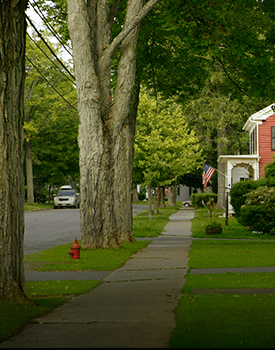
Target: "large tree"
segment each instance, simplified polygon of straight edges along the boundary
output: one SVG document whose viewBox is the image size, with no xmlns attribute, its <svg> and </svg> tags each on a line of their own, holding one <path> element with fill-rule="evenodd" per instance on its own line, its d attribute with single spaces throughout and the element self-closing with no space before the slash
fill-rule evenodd
<svg viewBox="0 0 275 350">
<path fill-rule="evenodd" d="M 81 230 L 83 247 L 92 248 L 118 246 L 122 239 L 133 240 L 132 230 L 121 234 L 121 226 L 118 231 L 117 213 L 114 206 L 115 195 L 125 198 L 122 192 L 130 190 L 124 181 L 125 175 L 130 169 L 127 159 L 130 145 L 125 144 L 129 138 L 125 134 L 127 126 L 133 89 L 135 84 L 136 56 L 136 49 L 138 37 L 138 25 L 158 0 L 150 0 L 143 6 L 143 0 L 130 0 L 126 2 L 114 1 L 111 9 L 108 0 L 89 1 L 79 0 L 67 0 L 68 8 L 68 25 L 73 48 L 76 82 L 78 93 L 78 107 L 80 120 L 79 135 L 81 186 Z M 119 33 L 112 39 L 111 32 L 112 24 L 116 23 L 117 13 L 121 13 L 126 10 L 124 23 Z M 119 48 L 116 84 L 113 92 L 111 88 L 112 70 L 112 60 L 117 52 Z M 127 207 L 127 212 L 132 211 L 130 200 Z"/>
<path fill-rule="evenodd" d="M 23 142 L 24 138 L 23 131 L 23 116 L 24 112 L 23 103 L 24 99 L 25 43 L 26 24 L 25 19 L 25 11 L 27 4 L 27 0 L 14 0 L 10 1 L 0 0 L 0 31 L 1 35 L 0 44 L 0 299 L 5 299 L 15 301 L 27 301 L 24 290 L 23 249 L 24 225 L 24 207 Z"/>
</svg>

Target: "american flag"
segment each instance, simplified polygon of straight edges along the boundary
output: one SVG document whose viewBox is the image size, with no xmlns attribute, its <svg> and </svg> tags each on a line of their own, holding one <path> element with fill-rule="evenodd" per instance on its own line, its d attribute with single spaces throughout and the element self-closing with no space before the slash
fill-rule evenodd
<svg viewBox="0 0 275 350">
<path fill-rule="evenodd" d="M 203 177 L 203 185 L 206 189 L 207 185 L 207 184 L 211 178 L 214 173 L 216 169 L 211 166 L 210 166 L 206 164 L 204 164 Z"/>
</svg>

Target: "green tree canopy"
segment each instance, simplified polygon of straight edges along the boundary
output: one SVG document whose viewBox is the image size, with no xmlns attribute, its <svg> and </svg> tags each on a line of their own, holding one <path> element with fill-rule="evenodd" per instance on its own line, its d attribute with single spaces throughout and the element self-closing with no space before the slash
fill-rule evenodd
<svg viewBox="0 0 275 350">
<path fill-rule="evenodd" d="M 137 127 L 135 143 L 134 170 L 134 176 L 135 182 L 142 180 L 142 184 L 154 187 L 169 185 L 176 181 L 179 176 L 192 171 L 203 164 L 201 156 L 203 150 L 194 133 L 187 125 L 186 120 L 183 115 L 182 108 L 172 100 L 158 100 L 146 94 L 142 94 L 140 101 L 137 123 Z"/>
</svg>

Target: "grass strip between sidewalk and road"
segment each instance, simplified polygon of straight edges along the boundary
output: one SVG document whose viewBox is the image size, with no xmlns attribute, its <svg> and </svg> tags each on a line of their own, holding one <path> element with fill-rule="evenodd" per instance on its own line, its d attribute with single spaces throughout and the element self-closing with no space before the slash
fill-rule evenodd
<svg viewBox="0 0 275 350">
<path fill-rule="evenodd" d="M 182 291 L 184 295 L 179 300 L 179 304 L 175 311 L 177 316 L 176 327 L 172 335 L 170 344 L 172 348 L 274 348 L 275 342 L 275 335 L 272 325 L 275 321 L 275 295 L 256 295 L 250 294 L 244 295 L 238 294 L 238 289 L 269 288 L 275 288 L 275 273 L 233 273 L 201 274 L 191 275 L 190 270 L 195 269 L 218 268 L 251 267 L 264 267 L 275 266 L 275 241 L 235 241 L 238 236 L 241 238 L 252 238 L 247 229 L 236 223 L 235 219 L 229 218 L 229 226 L 233 225 L 226 232 L 226 237 L 233 240 L 193 240 L 189 256 L 189 271 L 185 278 L 185 283 Z M 203 231 L 207 221 L 203 216 L 199 224 L 198 214 L 196 209 L 196 217 L 192 224 L 193 237 L 200 237 L 204 235 Z M 216 289 L 218 293 L 212 294 L 193 295 L 189 293 L 196 289 Z M 234 289 L 233 294 L 219 294 L 219 289 Z M 233 227 L 240 231 L 234 233 Z"/>
<path fill-rule="evenodd" d="M 47 250 L 27 255 L 24 259 L 24 263 L 33 267 L 33 270 L 38 271 L 83 271 L 87 270 L 100 271 L 112 271 L 124 265 L 125 262 L 134 254 L 139 250 L 147 246 L 149 242 L 147 241 L 137 241 L 132 243 L 124 242 L 122 247 L 118 249 L 113 248 L 107 249 L 81 249 L 80 254 L 80 259 L 70 259 L 68 253 L 70 250 L 73 242 L 67 244 L 54 247 Z M 81 247 L 81 239 L 78 242 Z"/>
<path fill-rule="evenodd" d="M 44 281 L 42 282 L 26 282 L 26 293 L 36 306 L 32 305 L 26 305 L 4 301 L 0 301 L 0 342 L 1 342 L 22 329 L 34 319 L 42 316 L 53 311 L 56 307 L 61 306 L 73 296 L 83 294 L 88 292 L 102 283 L 102 281 Z M 97 249 L 89 250 L 81 249 L 80 259 L 76 260 L 70 260 L 68 253 L 72 246 L 73 242 L 40 252 L 25 256 L 24 261 L 28 269 L 40 271 L 53 271 L 57 270 L 70 271 L 81 271 L 85 270 L 104 271 L 102 270 L 112 271 L 122 266 L 135 253 L 148 245 L 151 241 L 136 241 L 138 242 L 128 243 L 124 242 L 120 249 Z M 162 232 L 171 214 L 176 213 L 181 204 L 179 202 L 176 207 L 168 207 L 164 209 L 158 209 L 159 215 L 153 217 L 149 220 L 147 211 L 139 213 L 133 218 L 134 224 L 133 223 L 134 235 L 137 237 L 156 237 Z M 42 206 L 37 205 L 25 208 L 27 210 L 42 209 L 46 207 L 44 203 Z"/>
</svg>

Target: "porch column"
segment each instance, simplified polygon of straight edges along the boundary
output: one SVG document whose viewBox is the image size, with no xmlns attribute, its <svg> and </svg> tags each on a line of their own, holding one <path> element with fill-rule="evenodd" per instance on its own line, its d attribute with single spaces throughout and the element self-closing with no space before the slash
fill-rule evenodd
<svg viewBox="0 0 275 350">
<path fill-rule="evenodd" d="M 230 191 L 232 187 L 232 171 L 233 167 L 232 163 L 228 161 L 227 168 L 227 177 L 228 175 L 227 182 L 227 189 L 225 189 L 225 196 L 228 190 L 229 191 Z M 228 209 L 229 213 L 231 213 L 233 212 L 233 208 L 230 202 L 230 195 L 229 193 L 228 200 Z"/>
<path fill-rule="evenodd" d="M 233 166 L 231 162 L 228 162 L 227 167 L 227 177 L 228 175 L 227 182 L 227 187 L 231 189 L 232 187 L 232 172 Z"/>
</svg>

